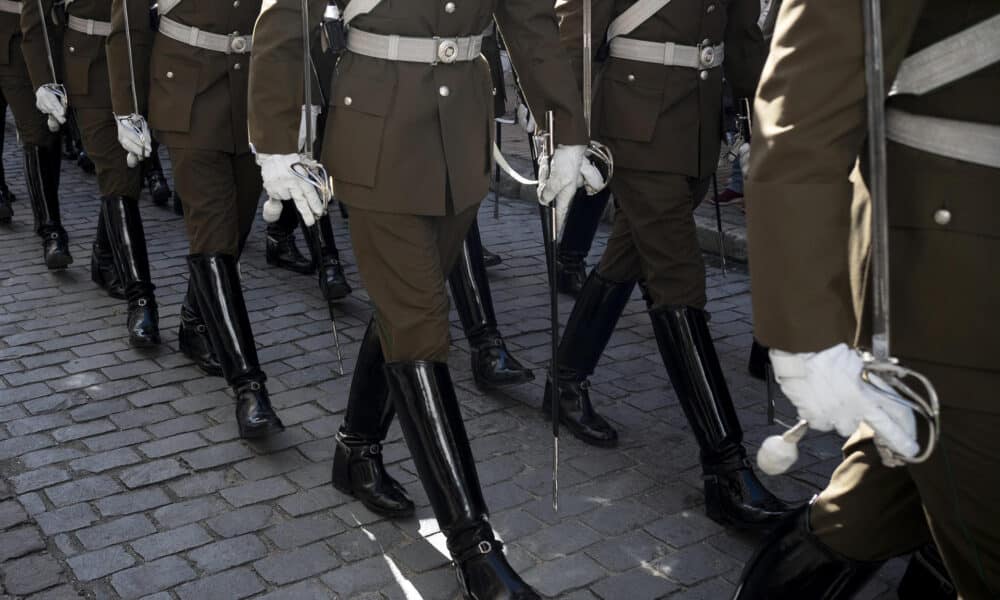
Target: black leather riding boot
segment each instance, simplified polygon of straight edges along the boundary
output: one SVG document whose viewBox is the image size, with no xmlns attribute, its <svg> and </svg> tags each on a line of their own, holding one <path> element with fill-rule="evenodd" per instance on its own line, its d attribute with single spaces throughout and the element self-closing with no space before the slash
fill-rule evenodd
<svg viewBox="0 0 1000 600">
<path fill-rule="evenodd" d="M 781 519 L 745 566 L 732 600 L 847 600 L 854 597 L 876 573 L 883 563 L 853 561 L 837 554 L 813 535 L 809 525 L 809 505 L 791 512 Z"/>
<path fill-rule="evenodd" d="M 37 146 L 29 144 L 24 145 L 26 180 L 35 220 L 36 233 L 43 239 L 43 256 L 48 269 L 64 269 L 73 262 L 68 246 L 68 237 L 61 223 L 58 192 L 61 164 L 58 137 L 53 135 L 53 143 L 48 147 Z"/>
<path fill-rule="evenodd" d="M 649 311 L 659 350 L 675 392 L 700 447 L 705 487 L 706 510 L 709 517 L 720 523 L 737 527 L 768 527 L 790 510 L 789 506 L 767 490 L 754 473 L 742 442 L 743 433 L 716 354 L 704 311 L 689 306 L 667 306 Z"/>
<path fill-rule="evenodd" d="M 266 251 L 265 255 L 267 264 L 298 273 L 307 274 L 314 273 L 315 263 L 302 255 L 295 242 L 295 232 L 299 221 L 298 212 L 294 205 L 291 201 L 282 201 L 283 209 L 278 220 L 267 225 L 266 244 Z"/>
<path fill-rule="evenodd" d="M 199 307 L 201 311 L 225 378 L 236 394 L 236 417 L 241 437 L 248 439 L 262 438 L 285 429 L 272 407 L 264 384 L 266 377 L 260 368 L 235 258 L 231 255 L 215 254 L 194 254 L 188 256 L 188 263 Z"/>
<path fill-rule="evenodd" d="M 143 225 L 137 200 L 122 196 L 102 198 L 106 230 L 115 258 L 115 262 L 123 284 L 128 302 L 128 314 L 127 323 L 131 346 L 146 347 L 159 344 L 158 313 L 150 271 Z"/>
<path fill-rule="evenodd" d="M 339 490 L 355 497 L 373 512 L 392 518 L 411 516 L 414 511 L 414 504 L 407 496 L 404 488 L 385 469 L 381 455 L 382 444 L 395 414 L 395 409 L 388 396 L 388 389 L 383 368 L 385 362 L 374 321 L 370 320 L 360 347 L 352 380 L 344 422 L 337 435 L 331 482 Z"/>
<path fill-rule="evenodd" d="M 474 461 L 447 364 L 419 361 L 385 364 L 385 370 L 391 398 L 396 408 L 403 434 L 439 525 L 447 540 L 465 596 L 477 600 L 531 600 L 541 598 L 514 571 L 508 563 L 487 519 L 487 512 Z"/>
<path fill-rule="evenodd" d="M 932 543 L 923 547 L 912 555 L 897 589 L 898 600 L 956 600 L 957 592 L 937 547 Z"/>
<path fill-rule="evenodd" d="M 589 252 L 610 194 L 610 190 L 606 188 L 594 196 L 587 196 L 583 189 L 579 190 L 569 210 L 561 239 L 559 243 L 556 263 L 557 269 L 557 286 L 560 292 L 575 295 L 580 293 L 587 278 L 586 258 Z"/>
<path fill-rule="evenodd" d="M 481 390 L 495 389 L 524 383 L 534 379 L 533 372 L 521 364 L 508 350 L 498 329 L 489 282 L 483 261 L 481 241 L 477 224 L 473 224 L 463 244 L 463 249 L 449 276 L 449 282 L 454 302 L 470 346 L 472 371 L 476 385 Z"/>
<path fill-rule="evenodd" d="M 481 246 L 481 250 L 483 257 L 483 263 L 486 268 L 497 266 L 502 264 L 502 257 L 497 254 L 492 252 L 484 246 Z"/>
<path fill-rule="evenodd" d="M 748 371 L 750 375 L 756 379 L 764 381 L 767 377 L 767 369 L 770 359 L 768 353 L 769 349 L 761 344 L 754 338 L 752 344 L 748 361 Z"/>
<path fill-rule="evenodd" d="M 153 202 L 157 206 L 165 206 L 171 197 L 172 193 L 164 174 L 158 151 L 159 143 L 154 140 L 152 143 L 152 150 L 151 154 L 147 159 L 143 161 L 142 166 L 144 173 L 144 182 L 151 197 Z"/>
<path fill-rule="evenodd" d="M 352 293 L 352 289 L 345 276 L 340 259 L 331 221 L 331 217 L 327 214 L 316 219 L 319 232 L 318 249 L 312 251 L 318 267 L 318 281 L 321 292 L 328 301 L 338 300 L 344 298 Z M 315 242 L 309 245 L 311 249 L 318 244 Z"/>
<path fill-rule="evenodd" d="M 558 381 L 560 400 L 560 423 L 579 439 L 589 444 L 602 447 L 614 447 L 618 441 L 617 431 L 593 408 L 589 395 L 588 377 L 592 375 L 601 356 L 632 293 L 634 282 L 616 283 L 602 277 L 595 268 L 587 279 L 574 305 L 558 348 Z M 547 419 L 551 420 L 552 382 L 547 380 L 542 409 Z"/>
<path fill-rule="evenodd" d="M 178 342 L 180 351 L 194 362 L 196 366 L 206 374 L 212 376 L 223 376 L 222 370 L 213 348 L 205 324 L 197 307 L 197 299 L 195 295 L 193 281 L 189 280 L 188 289 L 180 310 L 180 323 L 178 333 Z"/>
<path fill-rule="evenodd" d="M 99 211 L 97 227 L 92 248 L 91 261 L 91 278 L 93 282 L 106 291 L 109 296 L 118 299 L 125 299 L 125 290 L 117 271 L 113 252 L 107 231 L 104 203 L 102 202 Z"/>
</svg>

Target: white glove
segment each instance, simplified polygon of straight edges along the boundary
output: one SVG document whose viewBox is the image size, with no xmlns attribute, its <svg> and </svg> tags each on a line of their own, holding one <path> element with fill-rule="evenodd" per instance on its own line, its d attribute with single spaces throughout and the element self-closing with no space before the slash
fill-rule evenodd
<svg viewBox="0 0 1000 600">
<path fill-rule="evenodd" d="M 898 454 L 913 457 L 920 450 L 916 438 L 916 419 L 911 410 L 872 388 L 861 379 L 863 363 L 860 355 L 843 343 L 816 353 L 800 353 L 794 354 L 772 349 L 770 355 L 776 379 L 785 394 L 796 408 L 800 418 L 808 422 L 810 427 L 822 431 L 836 430 L 841 436 L 848 437 L 865 421 L 874 431 L 879 439 Z M 888 390 L 883 383 L 882 388 Z"/>
<path fill-rule="evenodd" d="M 562 231 L 569 208 L 578 188 L 584 184 L 583 172 L 585 167 L 595 168 L 585 160 L 586 145 L 559 145 L 555 150 L 550 161 L 541 160 L 539 165 L 538 190 L 539 203 L 550 207 L 555 201 L 556 219 L 556 237 L 561 236 Z"/>
<path fill-rule="evenodd" d="M 517 122 L 529 135 L 533 135 L 536 130 L 536 122 L 528 107 L 522 103 L 518 103 L 516 110 L 516 114 Z"/>
<path fill-rule="evenodd" d="M 51 132 L 57 132 L 62 124 L 66 123 L 66 113 L 68 105 L 68 98 L 62 85 L 54 83 L 49 83 L 41 86 L 35 91 L 36 102 L 36 106 L 39 111 L 48 116 L 48 126 Z"/>
<path fill-rule="evenodd" d="M 744 180 L 748 178 L 750 162 L 750 150 L 751 148 L 749 143 L 744 142 L 738 147 L 737 153 L 739 164 Z"/>
<path fill-rule="evenodd" d="M 307 143 L 306 138 L 306 111 L 304 105 L 301 110 L 300 124 L 298 138 L 298 147 L 301 153 L 312 149 L 306 147 Z M 316 125 L 318 116 L 321 112 L 321 107 L 317 105 L 311 105 L 310 115 L 312 131 L 314 136 L 314 141 L 318 137 L 318 133 L 316 129 Z"/>
<path fill-rule="evenodd" d="M 127 154 L 127 165 L 131 168 L 135 168 L 143 160 L 152 154 L 152 139 L 146 119 L 141 115 L 133 113 L 129 115 L 115 115 L 118 141 Z"/>
<path fill-rule="evenodd" d="M 256 160 L 261 169 L 263 186 L 269 197 L 263 208 L 264 221 L 273 222 L 281 215 L 281 200 L 292 200 L 300 214 L 306 226 L 312 226 L 317 218 L 325 212 L 325 207 L 316 189 L 308 183 L 294 174 L 291 166 L 301 161 L 302 157 L 298 154 L 257 154 Z"/>
</svg>

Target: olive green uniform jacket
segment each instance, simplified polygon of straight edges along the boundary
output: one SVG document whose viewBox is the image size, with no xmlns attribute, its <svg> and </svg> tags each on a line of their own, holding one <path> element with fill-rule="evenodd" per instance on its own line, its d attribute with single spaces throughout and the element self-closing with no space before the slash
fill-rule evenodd
<svg viewBox="0 0 1000 600">
<path fill-rule="evenodd" d="M 478 204 L 489 190 L 493 133 L 493 87 L 486 59 L 435 65 L 374 59 L 348 52 L 340 59 L 332 88 L 326 95 L 330 102 L 322 159 L 334 179 L 336 196 L 346 204 L 375 211 L 434 216 L 456 213 Z M 556 18 L 551 3 L 535 0 L 459 0 L 450 13 L 439 0 L 410 0 L 406 2 L 386 2 L 351 23 L 351 27 L 373 33 L 419 37 L 479 35 L 489 27 L 495 14 L 534 113 L 554 112 L 557 143 L 582 144 L 587 141 L 582 115 L 582 104 L 567 62 L 559 50 Z M 251 74 L 250 127 L 253 144 L 259 152 L 277 154 L 296 152 L 303 90 L 300 7 L 299 0 L 279 0 L 268 3 L 257 22 Z M 325 2 L 318 0 L 310 1 L 311 19 L 318 24 Z M 452 206 L 447 202 L 447 187 L 451 190 Z"/>
<path fill-rule="evenodd" d="M 22 48 L 21 15 L 13 13 L 0 12 L 0 87 L 14 115 L 18 131 L 24 143 L 41 146 L 45 146 L 54 142 L 54 136 L 47 128 L 47 119 L 35 106 L 34 86 L 31 80 Z M 44 52 L 44 46 L 38 48 Z"/>
</svg>

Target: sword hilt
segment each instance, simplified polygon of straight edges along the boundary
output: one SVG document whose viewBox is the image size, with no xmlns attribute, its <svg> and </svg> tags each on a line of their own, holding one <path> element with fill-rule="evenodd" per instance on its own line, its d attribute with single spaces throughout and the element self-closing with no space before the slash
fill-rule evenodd
<svg viewBox="0 0 1000 600">
<path fill-rule="evenodd" d="M 935 388 L 928 378 L 913 369 L 901 366 L 895 358 L 883 359 L 868 353 L 862 353 L 864 364 L 861 373 L 862 380 L 872 389 L 889 400 L 910 410 L 925 423 L 927 430 L 927 440 L 920 452 L 911 458 L 893 451 L 876 436 L 875 443 L 884 464 L 889 467 L 924 463 L 933 452 L 940 437 L 940 402 Z M 907 381 L 912 381 L 914 385 L 910 385 Z"/>
</svg>

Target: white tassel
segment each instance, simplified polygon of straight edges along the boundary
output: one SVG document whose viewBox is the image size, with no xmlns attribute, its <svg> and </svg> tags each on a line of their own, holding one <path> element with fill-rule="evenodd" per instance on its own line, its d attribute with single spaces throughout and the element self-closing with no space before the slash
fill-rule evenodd
<svg viewBox="0 0 1000 600">
<path fill-rule="evenodd" d="M 770 476 L 786 473 L 798 459 L 799 455 L 797 445 L 808 430 L 809 426 L 807 421 L 801 420 L 797 424 L 781 435 L 771 436 L 765 439 L 757 455 L 757 464 L 762 471 Z"/>
<path fill-rule="evenodd" d="M 273 198 L 268 197 L 263 207 L 262 214 L 265 222 L 272 223 L 278 220 L 282 211 L 282 202 Z"/>
</svg>

